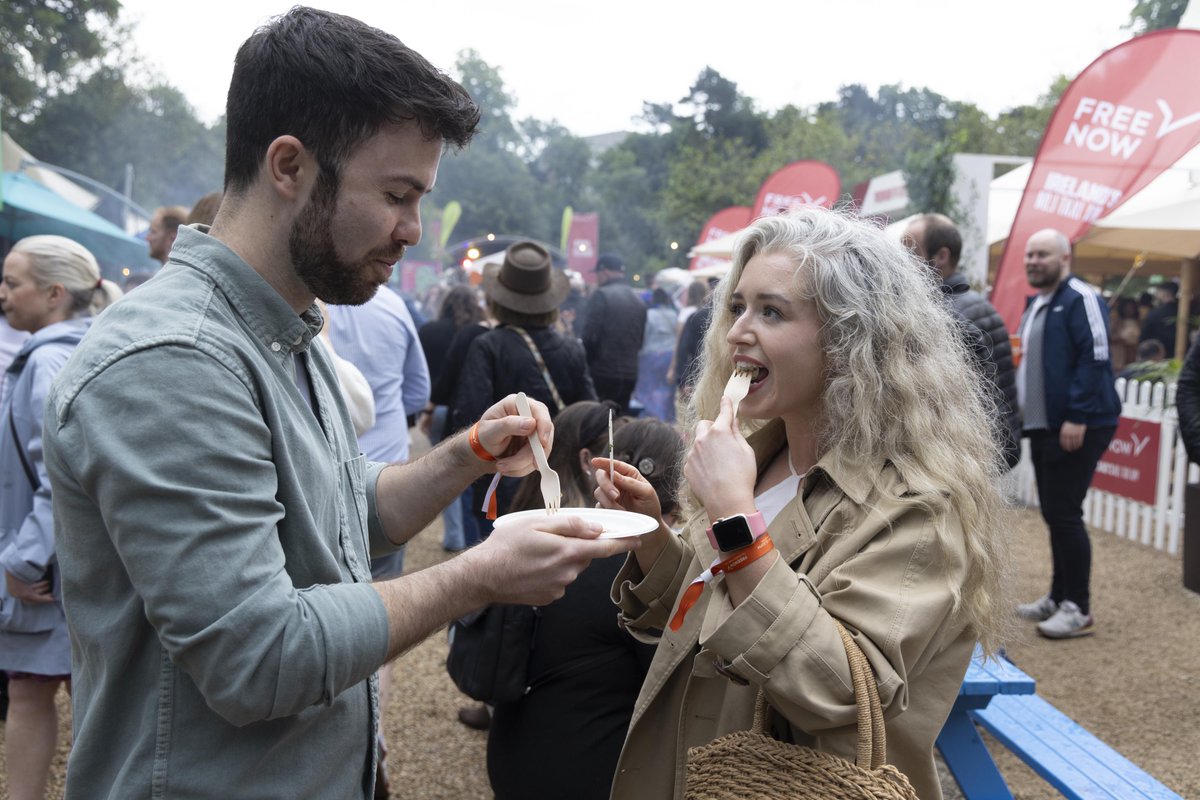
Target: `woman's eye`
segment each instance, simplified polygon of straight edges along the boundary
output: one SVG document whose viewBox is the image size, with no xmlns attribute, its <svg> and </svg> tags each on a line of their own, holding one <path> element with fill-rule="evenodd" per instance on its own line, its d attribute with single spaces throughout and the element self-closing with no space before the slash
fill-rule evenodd
<svg viewBox="0 0 1200 800">
<path fill-rule="evenodd" d="M 740 304 L 735 303 L 730 305 L 729 311 L 734 317 L 740 316 L 744 312 L 745 308 L 744 306 Z"/>
</svg>

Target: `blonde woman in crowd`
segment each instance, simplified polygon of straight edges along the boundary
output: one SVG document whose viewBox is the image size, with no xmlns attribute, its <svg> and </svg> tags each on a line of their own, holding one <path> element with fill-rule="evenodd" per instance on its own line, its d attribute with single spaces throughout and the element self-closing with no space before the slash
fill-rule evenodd
<svg viewBox="0 0 1200 800">
<path fill-rule="evenodd" d="M 629 558 L 612 588 L 625 625 L 647 637 L 661 636 L 615 775 L 613 798 L 681 798 L 687 749 L 751 726 L 758 691 L 769 701 L 776 736 L 854 759 L 856 741 L 855 706 L 847 657 L 835 623 L 844 625 L 873 667 L 887 722 L 887 761 L 907 775 L 921 798 L 941 797 L 933 756 L 934 741 L 952 707 L 976 640 L 994 652 L 1011 606 L 1001 596 L 1009 564 L 1002 547 L 1001 502 L 995 490 L 999 461 L 988 397 L 926 270 L 875 226 L 838 213 L 809 208 L 752 223 L 736 246 L 731 272 L 718 288 L 698 381 L 689 409 L 694 438 L 684 469 L 685 530 L 677 537 L 663 524 Z M 617 462 L 615 486 L 601 475 L 596 495 L 603 505 L 657 514 L 655 494 L 631 466 Z M 739 409 L 723 393 L 736 367 L 753 376 Z M 745 564 L 685 592 L 708 567 L 739 555 Z M 694 606 L 680 603 L 700 590 Z"/>
<path fill-rule="evenodd" d="M 0 669 L 7 671 L 10 700 L 5 732 L 7 789 L 10 800 L 39 800 L 44 796 L 50 765 L 56 748 L 58 725 L 55 696 L 60 685 L 70 686 L 70 650 L 58 579 L 50 485 L 42 458 L 43 413 L 49 386 L 85 333 L 95 315 L 122 295 L 114 283 L 102 279 L 96 260 L 84 246 L 60 236 L 34 236 L 19 240 L 4 260 L 0 304 L 11 327 L 31 334 L 5 373 L 0 418 L 0 564 L 5 576 L 0 591 Z"/>
</svg>

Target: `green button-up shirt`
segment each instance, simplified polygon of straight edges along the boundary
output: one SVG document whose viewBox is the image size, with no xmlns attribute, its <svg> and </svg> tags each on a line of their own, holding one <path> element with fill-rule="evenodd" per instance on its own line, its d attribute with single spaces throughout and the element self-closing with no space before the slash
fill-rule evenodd
<svg viewBox="0 0 1200 800">
<path fill-rule="evenodd" d="M 52 482 L 64 600 L 72 640 L 74 743 L 68 767 L 67 798 L 369 798 L 374 777 L 377 694 L 372 674 L 385 660 L 389 632 L 384 605 L 369 584 L 369 549 L 390 550 L 375 512 L 374 487 L 381 466 L 364 462 L 326 350 L 312 343 L 321 321 L 315 307 L 300 317 L 264 280 L 224 244 L 195 229 L 181 228 L 170 260 L 158 276 L 100 316 L 51 389 L 46 416 L 46 461 Z M 312 406 L 297 387 L 296 364 L 307 364 Z"/>
</svg>

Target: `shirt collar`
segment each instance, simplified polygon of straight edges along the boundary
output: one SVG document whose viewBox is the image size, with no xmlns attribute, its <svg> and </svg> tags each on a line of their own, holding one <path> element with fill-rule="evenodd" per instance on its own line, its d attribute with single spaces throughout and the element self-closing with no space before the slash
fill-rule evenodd
<svg viewBox="0 0 1200 800">
<path fill-rule="evenodd" d="M 282 360 L 297 352 L 305 351 L 323 326 L 323 319 L 315 303 L 299 315 L 265 279 L 223 242 L 209 235 L 209 225 L 180 226 L 168 263 L 177 263 L 203 273 L 208 276 L 227 298 L 234 311 L 241 316 L 262 344 Z"/>
</svg>

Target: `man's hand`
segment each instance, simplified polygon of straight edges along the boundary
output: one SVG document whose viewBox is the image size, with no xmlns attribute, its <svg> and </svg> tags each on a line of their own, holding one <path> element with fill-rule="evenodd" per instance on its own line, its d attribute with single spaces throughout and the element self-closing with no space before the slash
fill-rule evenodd
<svg viewBox="0 0 1200 800">
<path fill-rule="evenodd" d="M 639 538 L 597 539 L 602 527 L 565 513 L 522 520 L 498 526 L 485 541 L 465 554 L 477 560 L 481 579 L 494 596 L 493 602 L 534 605 L 544 605 L 562 597 L 566 588 L 592 560 L 628 552 L 639 545 Z"/>
<path fill-rule="evenodd" d="M 25 583 L 6 571 L 5 576 L 7 592 L 10 596 L 27 603 L 52 603 L 56 601 L 52 594 L 50 582 L 46 580 L 40 580 L 33 583 Z"/>
<path fill-rule="evenodd" d="M 1068 422 L 1064 422 L 1061 427 L 1060 432 L 1060 445 L 1063 451 L 1068 452 L 1072 452 L 1077 450 L 1082 446 L 1087 428 L 1086 424 L 1081 424 Z"/>
<path fill-rule="evenodd" d="M 553 442 L 553 427 L 547 407 L 538 401 L 528 397 L 533 419 L 521 416 L 517 407 L 515 395 L 510 395 L 488 409 L 479 420 L 478 434 L 480 445 L 497 459 L 495 470 L 506 476 L 519 477 L 532 473 L 536 466 L 528 438 L 536 429 L 545 451 L 549 455 Z"/>
</svg>

